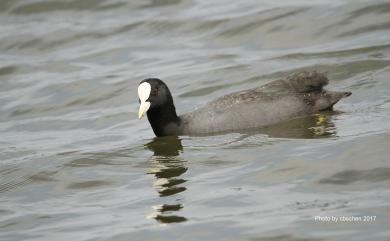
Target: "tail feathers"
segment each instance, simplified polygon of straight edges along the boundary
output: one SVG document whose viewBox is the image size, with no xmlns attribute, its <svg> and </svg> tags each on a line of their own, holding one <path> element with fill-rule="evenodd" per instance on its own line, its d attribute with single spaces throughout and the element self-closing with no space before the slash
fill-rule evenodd
<svg viewBox="0 0 390 241">
<path fill-rule="evenodd" d="M 353 94 L 351 93 L 353 92 L 342 92 L 343 94 L 343 98 L 348 97 Z"/>
<path fill-rule="evenodd" d="M 321 95 L 321 97 L 315 102 L 315 106 L 317 110 L 321 111 L 326 110 L 332 110 L 333 107 L 340 99 L 345 98 L 351 95 L 353 93 L 349 92 L 345 92 L 329 91 L 324 91 Z"/>
</svg>

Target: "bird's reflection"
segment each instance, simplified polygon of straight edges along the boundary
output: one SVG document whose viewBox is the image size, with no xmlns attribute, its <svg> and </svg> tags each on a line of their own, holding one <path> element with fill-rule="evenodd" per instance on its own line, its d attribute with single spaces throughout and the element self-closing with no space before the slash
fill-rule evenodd
<svg viewBox="0 0 390 241">
<path fill-rule="evenodd" d="M 160 137 L 152 139 L 154 140 L 144 145 L 155 154 L 149 159 L 150 167 L 147 173 L 154 175 L 153 187 L 154 187 L 161 197 L 167 197 L 178 194 L 186 190 L 186 188 L 180 184 L 186 183 L 186 179 L 178 178 L 187 171 L 187 167 L 185 166 L 185 162 L 179 156 L 183 149 L 181 141 L 178 137 Z M 151 217 L 159 222 L 164 223 L 180 222 L 187 221 L 185 217 L 174 215 L 174 213 L 182 209 L 183 205 L 180 203 L 164 203 L 152 207 L 154 211 L 147 217 Z M 176 198 L 175 200 L 180 200 Z"/>
<path fill-rule="evenodd" d="M 276 138 L 301 138 L 308 139 L 330 137 L 336 135 L 336 129 L 334 124 L 332 120 L 332 116 L 339 113 L 334 111 L 330 111 L 328 112 L 322 112 L 318 114 L 292 119 L 272 125 L 260 128 L 252 131 L 244 132 L 242 133 L 249 134 L 254 134 L 258 133 L 265 134 L 271 137 Z"/>
<path fill-rule="evenodd" d="M 183 149 L 181 141 L 178 137 L 159 137 L 144 145 L 154 153 L 150 158 L 149 163 L 150 167 L 147 173 L 154 175 L 153 186 L 158 193 L 162 200 L 167 200 L 160 204 L 152 207 L 153 211 L 148 217 L 153 218 L 161 223 L 165 223 L 182 222 L 187 220 L 186 218 L 175 214 L 184 207 L 180 202 L 180 197 L 176 196 L 185 191 L 186 187 L 182 185 L 188 180 L 179 177 L 187 171 L 186 162 L 179 156 Z M 338 113 L 334 112 L 324 113 L 294 119 L 263 128 L 241 133 L 252 134 L 260 133 L 269 135 L 270 137 L 283 138 L 319 138 L 332 136 L 336 136 L 336 129 L 330 117 Z M 174 199 L 168 198 L 174 196 Z"/>
</svg>

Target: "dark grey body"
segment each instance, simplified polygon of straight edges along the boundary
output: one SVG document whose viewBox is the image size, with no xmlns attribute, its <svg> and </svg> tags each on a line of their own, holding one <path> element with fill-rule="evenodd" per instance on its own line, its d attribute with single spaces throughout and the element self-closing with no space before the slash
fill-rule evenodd
<svg viewBox="0 0 390 241">
<path fill-rule="evenodd" d="M 245 90 L 229 94 L 221 97 L 190 113 L 179 116 L 180 121 L 175 123 L 171 123 L 165 127 L 165 135 L 199 135 L 216 133 L 262 127 L 290 119 L 296 117 L 314 113 L 324 110 L 331 109 L 341 98 L 349 96 L 351 92 L 339 92 L 327 91 L 322 88 L 329 82 L 325 75 L 317 72 L 302 72 L 290 76 L 285 79 L 274 81 L 254 89 Z"/>
</svg>

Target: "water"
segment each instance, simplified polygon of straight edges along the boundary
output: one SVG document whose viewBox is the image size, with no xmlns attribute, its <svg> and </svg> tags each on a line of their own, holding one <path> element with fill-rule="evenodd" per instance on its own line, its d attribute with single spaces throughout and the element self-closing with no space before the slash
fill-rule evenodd
<svg viewBox="0 0 390 241">
<path fill-rule="evenodd" d="M 390 1 L 330 1 L 293 0 L 280 2 L 264 0 L 228 1 L 194 1 L 164 0 L 145 1 L 1 0 L 0 5 L 0 227 L 0 240 L 299 240 L 388 240 L 390 216 L 390 151 Z M 136 92 L 137 84 L 145 77 L 159 77 L 167 82 L 173 94 L 178 112 L 184 113 L 224 94 L 257 86 L 299 70 L 316 70 L 326 72 L 331 80 L 328 89 L 352 91 L 353 95 L 337 104 L 335 112 L 293 120 L 260 130 L 205 137 L 155 138 L 146 120 L 137 120 L 138 102 Z M 318 221 L 319 217 L 376 217 L 367 221 Z"/>
</svg>

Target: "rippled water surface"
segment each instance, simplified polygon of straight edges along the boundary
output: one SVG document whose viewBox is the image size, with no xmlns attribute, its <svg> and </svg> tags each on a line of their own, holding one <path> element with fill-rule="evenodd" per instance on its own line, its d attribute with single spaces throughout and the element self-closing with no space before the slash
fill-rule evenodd
<svg viewBox="0 0 390 241">
<path fill-rule="evenodd" d="M 390 215 L 390 1 L 339 0 L 244 1 L 156 0 L 144 1 L 64 0 L 1 0 L 0 8 L 0 240 L 295 240 L 388 240 Z M 137 120 L 138 99 L 135 91 L 140 80 L 147 77 L 160 77 L 170 86 L 179 113 L 190 111 L 208 101 L 233 91 L 251 88 L 300 70 L 316 70 L 327 73 L 332 82 L 327 88 L 354 92 L 352 96 L 336 105 L 335 111 L 293 120 L 259 130 L 205 137 L 155 138 L 147 120 Z M 371 217 L 370 221 L 318 221 L 316 217 Z"/>
</svg>

